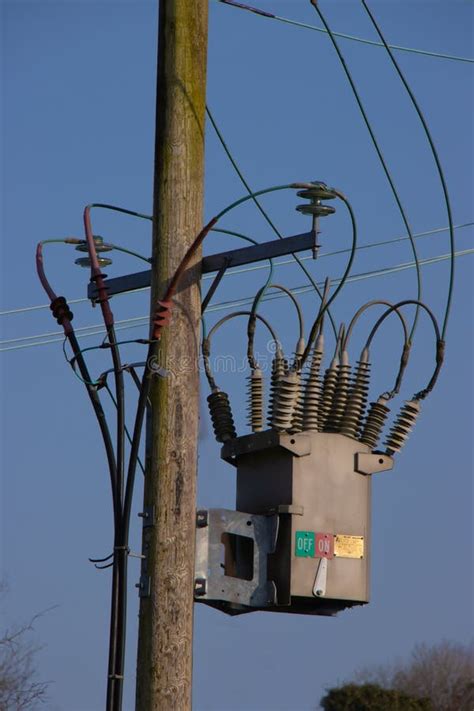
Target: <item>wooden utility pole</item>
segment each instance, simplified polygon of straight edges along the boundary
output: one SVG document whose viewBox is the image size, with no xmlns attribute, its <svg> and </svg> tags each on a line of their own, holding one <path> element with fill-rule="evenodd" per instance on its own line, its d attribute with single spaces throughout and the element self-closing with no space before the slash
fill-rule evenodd
<svg viewBox="0 0 474 711">
<path fill-rule="evenodd" d="M 199 404 L 199 375 L 198 371 L 200 298 L 198 251 L 180 285 L 175 301 L 171 325 L 163 330 L 158 353 L 159 364 L 170 370 L 167 378 L 154 377 L 150 391 L 151 415 L 144 497 L 143 553 L 139 629 L 136 711 L 187 711 L 191 710 L 194 563 L 197 451 Z M 153 224 L 152 305 L 164 294 L 167 284 L 188 248 L 202 227 L 208 0 L 159 0 L 159 21 Z"/>
</svg>

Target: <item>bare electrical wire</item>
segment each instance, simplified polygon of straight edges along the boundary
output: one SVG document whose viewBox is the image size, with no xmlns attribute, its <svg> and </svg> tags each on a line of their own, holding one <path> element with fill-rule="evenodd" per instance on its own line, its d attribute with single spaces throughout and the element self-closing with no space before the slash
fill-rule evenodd
<svg viewBox="0 0 474 711">
<path fill-rule="evenodd" d="M 337 41 L 316 0 L 309 0 L 320 18 L 330 38 L 348 81 L 357 104 L 385 174 L 409 237 L 413 255 L 416 265 L 417 295 L 416 300 L 421 302 L 422 296 L 422 282 L 418 255 L 412 231 L 406 214 L 396 187 L 366 112 L 353 78 Z M 419 307 L 416 308 L 414 318 L 410 334 L 410 340 L 412 339 L 416 330 L 419 312 Z"/>
<path fill-rule="evenodd" d="M 406 305 L 415 305 L 420 307 L 426 312 L 430 319 L 435 333 L 436 341 L 436 345 L 435 368 L 430 380 L 425 388 L 415 394 L 414 399 L 419 400 L 425 399 L 428 394 L 432 391 L 436 383 L 442 366 L 444 361 L 445 343 L 439 328 L 438 322 L 431 309 L 425 304 L 412 299 L 408 299 L 399 302 L 389 307 L 380 317 L 372 329 L 366 341 L 365 347 L 370 348 L 371 342 L 377 331 L 385 320 L 393 311 L 397 310 Z"/>
<path fill-rule="evenodd" d="M 41 304 L 37 305 L 22 307 L 0 311 L 0 316 L 16 315 L 40 310 L 49 309 L 49 304 Z M 407 236 L 399 237 L 372 243 L 358 245 L 355 251 L 360 251 L 396 243 L 409 240 Z M 253 266 L 240 268 L 230 269 L 226 272 L 225 277 L 265 269 L 265 265 L 258 264 Z M 412 234 L 414 238 L 419 238 L 427 236 L 433 236 L 443 232 L 449 231 L 449 227 L 441 227 Z M 351 249 L 342 249 L 324 253 L 318 254 L 318 260 L 346 253 Z M 233 231 L 222 229 L 214 229 L 210 231 L 220 232 L 237 236 L 250 240 L 253 239 L 241 234 Z M 72 304 L 91 302 L 86 296 L 82 298 L 69 299 L 67 303 Z M 474 222 L 467 222 L 453 226 L 454 231 L 474 226 Z M 274 267 L 285 266 L 294 263 L 294 260 L 281 260 L 274 262 Z M 313 259 L 311 255 L 300 257 L 301 261 Z M 209 280 L 214 277 L 211 275 L 204 275 L 201 280 Z M 145 287 L 135 291 L 144 291 L 149 287 Z M 75 328 L 77 333 L 82 328 Z M 136 292 L 127 292 L 128 295 Z M 116 321 L 117 325 L 121 321 Z M 141 257 L 143 260 L 148 258 Z"/>
<path fill-rule="evenodd" d="M 248 316 L 259 320 L 266 326 L 272 338 L 276 348 L 281 348 L 280 342 L 275 331 L 267 319 L 259 314 L 248 311 L 237 311 L 221 318 L 211 329 L 205 339 L 203 339 L 202 346 L 203 359 L 205 368 L 205 373 L 210 387 L 213 391 L 218 388 L 211 370 L 209 358 L 210 355 L 211 339 L 214 334 L 225 323 L 234 318 L 242 316 Z M 254 363 L 250 365 L 254 368 Z"/>
<path fill-rule="evenodd" d="M 430 132 L 427 123 L 415 96 L 383 35 L 381 30 L 373 14 L 369 8 L 365 0 L 361 0 L 362 4 L 368 15 L 383 44 L 397 73 L 405 88 L 421 122 L 433 156 L 439 176 L 445 200 L 449 226 L 451 255 L 449 285 L 445 313 L 442 328 L 442 338 L 445 338 L 451 307 L 454 284 L 454 255 L 455 249 L 454 230 L 451 207 L 447 186 L 438 153 Z"/>
<path fill-rule="evenodd" d="M 4 341 L 0 341 L 0 352 L 20 350 L 26 348 L 63 342 L 60 330 L 45 335 L 57 336 L 59 337 L 31 343 L 17 344 L 17 341 L 32 340 L 41 336 L 41 334 Z M 347 278 L 346 283 L 353 283 L 414 268 L 415 262 L 408 262 L 391 267 L 363 272 Z M 221 302 L 208 308 L 209 312 L 218 311 L 253 303 L 254 297 L 245 297 L 244 299 Z M 127 330 L 131 328 L 141 327 L 148 322 L 148 316 L 142 316 L 116 321 L 122 325 L 116 326 L 116 330 Z M 420 266 L 425 266 L 442 262 L 452 258 L 450 253 L 420 260 Z M 82 338 L 100 335 L 104 332 L 102 326 L 99 324 L 81 328 L 85 330 L 93 328 L 102 330 L 82 333 L 77 337 Z M 305 286 L 297 286 L 292 289 L 294 294 L 305 294 L 311 291 L 313 287 Z M 474 249 L 467 249 L 455 252 L 455 258 L 460 258 L 474 253 Z M 268 296 L 264 299 L 269 301 L 282 297 L 277 294 Z M 14 345 L 6 348 L 1 346 L 7 343 L 13 343 Z M 322 288 L 324 284 L 321 282 L 318 287 Z"/>
<path fill-rule="evenodd" d="M 284 17 L 250 6 L 231 0 L 214 0 L 217 2 L 224 4 L 256 14 L 266 18 L 275 20 L 287 24 L 292 25 L 325 34 L 327 34 L 326 29 L 309 24 L 301 22 Z M 431 57 L 467 63 L 474 63 L 474 59 L 460 56 L 453 55 L 397 45 L 389 44 L 390 48 L 398 51 Z M 377 47 L 384 47 L 383 43 L 378 42 L 339 32 L 332 32 L 335 36 L 360 43 Z"/>
<path fill-rule="evenodd" d="M 208 105 L 206 105 L 206 112 L 218 138 L 235 171 L 257 208 L 273 231 L 279 239 L 283 239 L 283 236 L 271 219 L 266 211 L 257 199 L 259 193 L 252 193 L 250 186 L 239 167 L 228 146 L 210 110 Z M 322 294 L 311 274 L 302 263 L 301 258 L 293 252 L 292 257 L 299 265 L 314 288 L 320 299 L 322 299 Z M 336 334 L 336 327 L 330 312 L 328 313 L 335 336 Z M 263 291 L 260 298 L 263 298 Z"/>
</svg>

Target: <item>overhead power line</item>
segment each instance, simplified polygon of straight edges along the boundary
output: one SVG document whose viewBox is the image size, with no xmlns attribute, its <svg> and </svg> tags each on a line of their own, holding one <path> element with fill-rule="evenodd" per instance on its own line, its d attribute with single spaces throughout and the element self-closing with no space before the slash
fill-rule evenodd
<svg viewBox="0 0 474 711">
<path fill-rule="evenodd" d="M 64 338 L 59 330 L 45 334 L 39 334 L 28 337 L 23 337 L 6 341 L 0 341 L 0 352 L 23 349 L 53 343 L 62 342 Z M 389 267 L 360 273 L 349 277 L 345 283 L 356 282 L 387 275 L 414 268 L 416 263 L 413 261 Z M 206 313 L 215 312 L 253 303 L 254 297 L 246 297 L 242 299 L 222 302 L 209 306 Z M 148 316 L 125 319 L 117 322 L 116 330 L 124 330 L 144 326 L 150 321 Z M 81 331 L 77 338 L 82 338 L 104 334 L 105 330 L 98 324 L 75 329 Z M 445 254 L 420 260 L 420 265 L 424 266 L 445 261 L 451 258 L 451 254 Z M 312 292 L 312 287 L 308 285 L 302 285 L 292 289 L 293 294 L 303 294 Z M 454 257 L 459 258 L 474 253 L 474 248 L 457 251 Z M 271 301 L 275 299 L 284 298 L 284 294 L 274 293 L 265 296 L 263 301 Z M 21 343 L 25 340 L 33 341 L 38 338 L 44 338 L 51 335 L 51 338 L 28 343 Z M 334 280 L 333 285 L 337 286 L 339 280 Z M 14 344 L 6 347 L 1 347 L 7 344 Z M 320 282 L 319 286 L 323 287 L 324 283 Z"/>
<path fill-rule="evenodd" d="M 217 2 L 250 12 L 269 19 L 275 20 L 282 23 L 295 26 L 325 34 L 327 34 L 327 30 L 310 24 L 297 21 L 284 17 L 240 3 L 229 0 L 214 0 Z M 390 49 L 404 52 L 466 63 L 474 63 L 474 59 L 465 57 L 424 50 L 417 48 L 408 47 L 390 44 Z M 383 43 L 339 32 L 333 32 L 334 35 L 340 38 L 360 43 L 377 47 L 384 47 Z"/>
<path fill-rule="evenodd" d="M 21 307 L 0 311 L 0 316 L 16 315 L 50 308 L 49 304 L 40 304 L 31 306 Z M 357 245 L 357 251 L 365 250 L 397 243 L 410 240 L 407 236 L 402 236 L 386 240 L 367 244 Z M 266 264 L 256 264 L 249 267 L 231 269 L 226 272 L 225 277 L 259 270 L 268 268 Z M 449 230 L 449 227 L 442 227 L 415 233 L 412 237 L 419 238 L 427 236 L 432 236 Z M 321 259 L 347 253 L 350 249 L 342 249 L 335 251 L 324 253 L 318 255 L 318 260 Z M 279 260 L 274 263 L 275 267 L 295 264 L 293 259 Z M 68 300 L 69 305 L 89 302 L 89 298 L 84 297 Z M 474 226 L 474 221 L 463 223 L 454 226 L 454 230 L 460 230 L 465 228 Z M 300 257 L 300 261 L 313 260 L 313 256 L 309 255 Z M 203 275 L 203 281 L 212 279 L 213 275 Z M 136 291 L 145 291 L 147 287 Z"/>
<path fill-rule="evenodd" d="M 420 120 L 432 153 L 441 184 L 447 212 L 450 236 L 450 246 L 452 255 L 448 289 L 445 313 L 442 326 L 441 337 L 444 341 L 446 335 L 448 320 L 451 312 L 452 298 L 454 290 L 454 253 L 455 249 L 454 230 L 451 205 L 446 181 L 438 153 L 426 120 L 414 93 L 408 83 L 383 34 L 372 12 L 368 6 L 366 0 L 362 0 L 362 4 L 368 15 L 383 44 L 400 79 L 408 94 L 414 108 Z"/>
</svg>

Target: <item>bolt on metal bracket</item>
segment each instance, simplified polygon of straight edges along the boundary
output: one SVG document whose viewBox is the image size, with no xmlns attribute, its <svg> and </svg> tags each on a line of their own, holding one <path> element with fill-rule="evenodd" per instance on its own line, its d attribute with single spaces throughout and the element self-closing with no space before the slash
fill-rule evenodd
<svg viewBox="0 0 474 711">
<path fill-rule="evenodd" d="M 138 590 L 139 597 L 141 598 L 145 597 L 149 597 L 151 593 L 151 581 L 149 576 L 141 574 L 139 581 L 135 586 Z"/>
<path fill-rule="evenodd" d="M 393 458 L 385 454 L 379 453 L 369 453 L 359 452 L 355 454 L 355 463 L 354 468 L 356 472 L 365 475 L 372 475 L 372 474 L 393 469 Z"/>
<path fill-rule="evenodd" d="M 311 440 L 307 433 L 298 433 L 292 434 L 280 433 L 273 430 L 267 430 L 265 431 L 246 435 L 232 439 L 226 442 L 221 449 L 221 458 L 235 466 L 237 465 L 237 458 L 242 455 L 273 448 L 282 448 L 288 451 L 295 456 L 299 457 L 308 456 L 311 452 Z"/>
<path fill-rule="evenodd" d="M 143 512 L 138 512 L 138 516 L 143 519 L 143 528 L 149 527 L 155 525 L 155 510 L 154 506 L 145 506 Z"/>
<path fill-rule="evenodd" d="M 206 510 L 198 510 L 196 513 L 196 524 L 198 528 L 202 528 L 207 526 L 208 524 L 208 511 Z"/>
</svg>

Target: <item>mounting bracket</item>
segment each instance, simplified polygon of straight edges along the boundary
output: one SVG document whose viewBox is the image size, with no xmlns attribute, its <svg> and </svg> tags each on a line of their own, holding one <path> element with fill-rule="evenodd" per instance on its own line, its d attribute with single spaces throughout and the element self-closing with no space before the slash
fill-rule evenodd
<svg viewBox="0 0 474 711">
<path fill-rule="evenodd" d="M 312 249 L 315 245 L 315 231 L 299 234 L 238 249 L 203 257 L 201 263 L 201 274 L 218 272 L 217 279 L 220 280 L 228 268 L 240 266 L 268 259 Z M 105 280 L 106 285 L 109 296 L 132 291 L 149 287 L 151 283 L 151 269 Z M 88 284 L 87 296 L 92 302 L 96 302 L 98 295 L 97 287 L 94 281 Z"/>
</svg>

